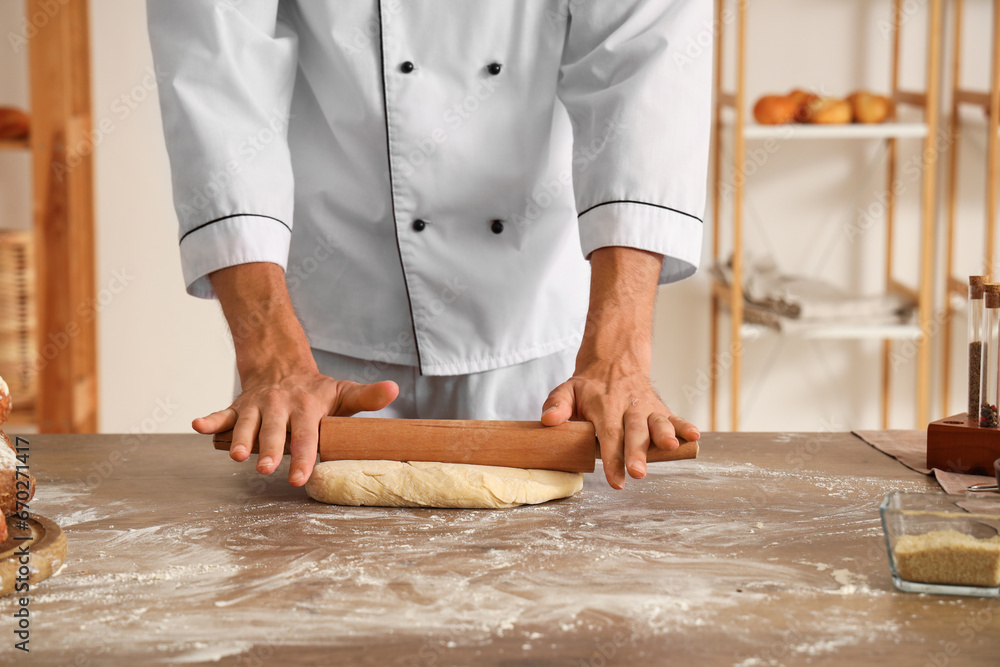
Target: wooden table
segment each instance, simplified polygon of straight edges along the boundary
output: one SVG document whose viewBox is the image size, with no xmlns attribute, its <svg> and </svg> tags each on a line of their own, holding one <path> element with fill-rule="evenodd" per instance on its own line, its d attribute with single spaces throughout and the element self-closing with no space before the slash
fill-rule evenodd
<svg viewBox="0 0 1000 667">
<path fill-rule="evenodd" d="M 285 467 L 266 481 L 247 465 L 236 465 L 202 436 L 31 436 L 31 464 L 40 484 L 31 508 L 64 526 L 70 551 L 63 571 L 31 591 L 30 664 L 104 665 L 193 664 L 285 665 L 300 663 L 383 665 L 732 665 L 997 665 L 1000 654 L 1000 600 L 913 595 L 896 591 L 891 583 L 877 509 L 884 494 L 895 489 L 936 491 L 936 485 L 846 433 L 830 434 L 706 434 L 698 461 L 652 465 L 648 478 L 615 493 L 596 475 L 589 475 L 582 493 L 572 499 L 514 510 L 459 510 L 344 508 L 318 504 L 284 482 Z M 0 600 L 0 662 L 11 659 L 13 599 Z"/>
</svg>

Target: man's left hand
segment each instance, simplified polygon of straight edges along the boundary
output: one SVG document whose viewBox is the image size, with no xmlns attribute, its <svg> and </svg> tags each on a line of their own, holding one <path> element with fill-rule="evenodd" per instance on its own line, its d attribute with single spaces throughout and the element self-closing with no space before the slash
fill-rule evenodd
<svg viewBox="0 0 1000 667">
<path fill-rule="evenodd" d="M 650 380 L 652 318 L 662 255 L 626 247 L 605 247 L 594 251 L 591 256 L 592 279 L 588 317 L 573 377 L 553 390 L 543 405 L 542 424 L 555 426 L 571 419 L 593 422 L 599 442 L 606 477 L 612 488 L 624 488 L 626 470 L 632 478 L 643 478 L 646 473 L 646 453 L 651 446 L 672 450 L 679 446 L 678 437 L 696 441 L 701 435 L 694 425 L 671 412 L 652 388 Z"/>
<path fill-rule="evenodd" d="M 571 419 L 589 421 L 594 424 L 600 445 L 605 475 L 610 485 L 618 490 L 624 487 L 626 473 L 638 480 L 646 475 L 646 452 L 652 445 L 669 451 L 679 447 L 678 436 L 687 440 L 696 440 L 701 436 L 695 425 L 675 415 L 661 400 L 651 386 L 647 373 L 625 362 L 592 362 L 577 371 L 574 376 L 551 392 L 543 407 L 542 422 L 550 427 Z"/>
</svg>

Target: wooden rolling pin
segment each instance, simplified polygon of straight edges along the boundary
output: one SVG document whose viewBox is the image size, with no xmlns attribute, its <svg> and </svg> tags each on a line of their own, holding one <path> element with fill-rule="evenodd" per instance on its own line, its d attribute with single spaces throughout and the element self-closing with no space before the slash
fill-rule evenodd
<svg viewBox="0 0 1000 667">
<path fill-rule="evenodd" d="M 326 417 L 321 420 L 319 432 L 319 460 L 371 460 L 428 461 L 556 470 L 571 472 L 593 472 L 600 452 L 593 425 L 588 422 L 569 422 L 549 428 L 536 421 L 423 420 L 343 417 Z M 647 462 L 671 461 L 696 458 L 699 450 L 697 441 L 680 440 L 680 448 L 669 452 L 652 446 L 647 454 Z M 215 449 L 229 450 L 232 442 L 232 430 L 215 434 L 214 439 Z M 290 454 L 290 442 L 286 439 L 285 454 Z M 257 452 L 259 447 L 255 441 L 252 451 Z"/>
</svg>

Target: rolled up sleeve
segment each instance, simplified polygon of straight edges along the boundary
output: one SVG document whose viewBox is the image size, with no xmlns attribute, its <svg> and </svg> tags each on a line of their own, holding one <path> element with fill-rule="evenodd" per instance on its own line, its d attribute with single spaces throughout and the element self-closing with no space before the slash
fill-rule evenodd
<svg viewBox="0 0 1000 667">
<path fill-rule="evenodd" d="M 158 81 L 161 112 L 172 175 L 173 196 L 179 224 L 178 237 L 184 277 L 189 294 L 206 298 L 215 297 L 207 274 L 222 268 L 249 262 L 271 262 L 286 268 L 292 227 L 294 184 L 287 140 L 290 105 L 297 65 L 297 38 L 278 15 L 278 0 L 259 0 L 252 3 L 232 3 L 209 0 L 147 0 L 148 26 Z"/>
<path fill-rule="evenodd" d="M 664 256 L 659 282 L 665 284 L 691 276 L 699 265 L 707 184 L 707 166 L 711 125 L 712 7 L 710 0 L 636 0 L 613 2 L 584 0 L 569 3 L 569 23 L 558 92 L 571 120 L 574 134 L 573 177 L 582 249 L 586 257 L 600 247 L 625 246 L 656 252 Z"/>
</svg>

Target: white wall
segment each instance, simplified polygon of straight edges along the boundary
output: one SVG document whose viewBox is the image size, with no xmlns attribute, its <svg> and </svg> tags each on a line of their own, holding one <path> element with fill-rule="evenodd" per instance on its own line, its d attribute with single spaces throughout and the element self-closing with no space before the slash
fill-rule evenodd
<svg viewBox="0 0 1000 667">
<path fill-rule="evenodd" d="M 110 289 L 116 270 L 129 276 L 127 287 L 110 299 L 100 318 L 100 429 L 108 433 L 132 430 L 188 431 L 191 418 L 228 404 L 232 382 L 232 352 L 217 305 L 186 296 L 181 279 L 167 165 L 155 95 L 149 90 L 151 61 L 145 27 L 145 4 L 136 0 L 91 0 L 94 121 L 109 119 L 114 130 L 100 137 L 97 153 L 98 289 Z M 747 249 L 773 252 L 784 270 L 822 275 L 858 291 L 878 290 L 881 281 L 882 229 L 872 229 L 851 244 L 844 232 L 859 208 L 869 205 L 884 186 L 880 153 L 874 144 L 786 144 L 749 180 Z M 889 41 L 880 31 L 879 19 L 887 16 L 889 1 L 837 0 L 755 0 L 751 9 L 748 80 L 751 101 L 761 94 L 804 85 L 842 95 L 862 85 L 884 93 L 889 83 Z M 748 430 L 878 427 L 878 343 L 814 343 L 768 336 L 747 346 L 742 427 Z M 656 323 L 653 379 L 669 405 L 707 429 L 707 393 L 702 390 L 708 363 L 708 278 L 705 270 L 692 279 L 661 291 Z M 981 205 L 983 139 L 969 135 L 964 145 L 969 162 L 962 206 L 963 224 L 972 229 L 956 274 L 976 273 Z M 0 227 L 26 226 L 30 218 L 26 157 L 0 153 Z M 967 82 L 986 85 L 987 2 L 974 0 L 968 4 Z M 0 103 L 27 104 L 24 56 L 0 47 Z M 924 61 L 922 35 L 924 2 L 919 2 L 920 13 L 907 19 L 905 82 L 918 86 Z M 909 195 L 900 212 L 900 236 L 909 237 L 897 256 L 899 278 L 914 281 L 916 212 Z M 893 425 L 913 427 L 913 363 L 894 373 Z M 16 25 L 22 3 L 0 3 L 0 26 Z M 959 320 L 955 348 L 958 369 L 964 365 L 964 320 Z M 960 370 L 953 381 L 954 410 L 962 409 L 964 387 Z M 705 267 L 710 263 L 711 212 L 706 220 Z M 727 425 L 728 394 L 721 392 L 722 428 Z M 918 147 L 907 145 L 904 160 Z"/>
<path fill-rule="evenodd" d="M 189 297 L 185 292 L 178 259 L 176 221 L 172 207 L 171 190 L 145 22 L 145 3 L 134 0 L 91 0 L 93 85 L 93 109 L 95 125 L 109 118 L 114 130 L 101 138 L 96 149 L 96 209 L 98 224 L 98 289 L 107 288 L 117 270 L 131 276 L 127 288 L 113 298 L 100 317 L 100 430 L 107 432 L 154 429 L 161 432 L 190 431 L 190 419 L 228 405 L 233 383 L 233 357 L 218 304 Z"/>
</svg>

